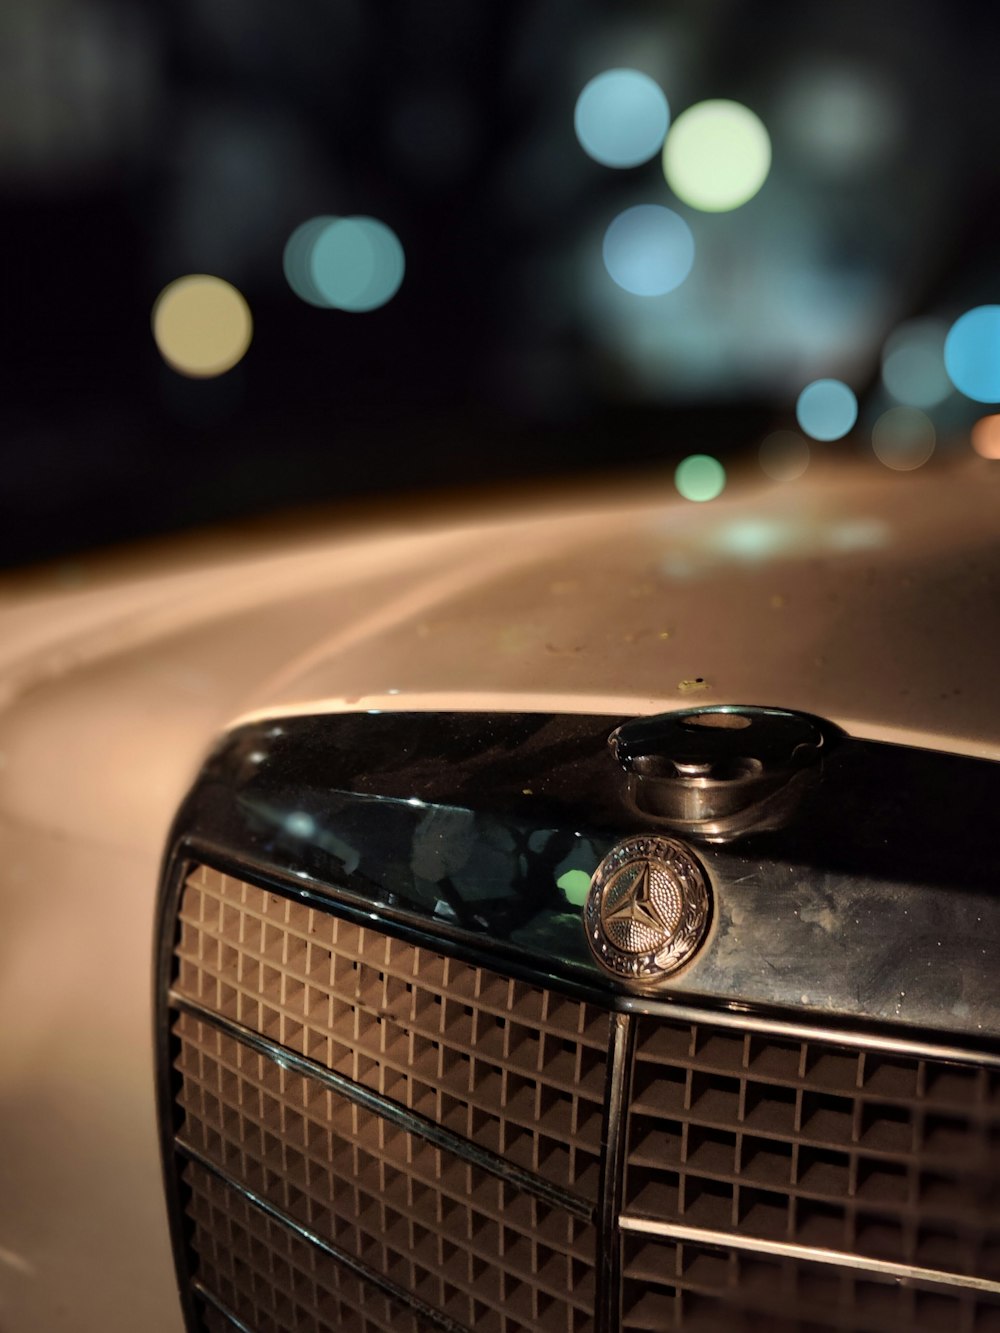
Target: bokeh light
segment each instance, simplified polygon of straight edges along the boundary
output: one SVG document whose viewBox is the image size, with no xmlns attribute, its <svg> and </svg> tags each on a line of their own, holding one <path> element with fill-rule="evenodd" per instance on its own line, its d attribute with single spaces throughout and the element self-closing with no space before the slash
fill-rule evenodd
<svg viewBox="0 0 1000 1333">
<path fill-rule="evenodd" d="M 698 103 L 681 114 L 671 128 L 664 145 L 663 166 L 667 182 L 676 195 L 685 203 L 703 211 L 727 211 L 741 206 L 759 192 L 767 177 L 771 162 L 771 145 L 767 131 L 758 117 L 746 107 L 733 101 L 719 99 Z"/>
<path fill-rule="evenodd" d="M 936 436 L 934 424 L 925 413 L 916 408 L 901 406 L 890 409 L 882 414 L 875 423 L 872 432 L 872 448 L 878 458 L 885 466 L 898 471 L 910 471 L 918 468 L 928 461 L 934 451 Z"/>
<path fill-rule="evenodd" d="M 393 231 L 383 223 L 371 217 L 342 218 L 322 230 L 312 249 L 312 277 L 320 293 L 331 305 L 346 310 L 360 312 L 375 309 L 385 304 L 396 294 L 403 279 L 405 264 L 402 246 Z"/>
<path fill-rule="evenodd" d="M 1000 459 L 1000 414 L 992 414 L 979 420 L 973 425 L 971 433 L 971 442 L 974 449 L 982 458 L 993 460 Z"/>
<path fill-rule="evenodd" d="M 616 168 L 633 167 L 649 160 L 659 152 L 669 125 L 669 109 L 666 97 L 657 83 L 647 75 L 633 69 L 613 69 L 599 75 L 589 81 L 580 94 L 575 107 L 574 127 L 578 139 L 586 154 L 603 165 Z"/>
<path fill-rule="evenodd" d="M 946 326 L 935 320 L 915 320 L 902 325 L 894 331 L 886 341 L 883 351 L 882 376 L 885 387 L 897 401 L 911 407 L 928 408 L 944 400 L 953 390 L 945 368 L 944 353 Z"/>
<path fill-rule="evenodd" d="M 905 122 L 904 105 L 886 67 L 844 64 L 838 58 L 837 63 L 806 63 L 791 70 L 788 81 L 777 100 L 776 116 L 782 140 L 792 150 L 806 170 L 832 177 L 849 176 L 877 169 L 903 141 Z"/>
<path fill-rule="evenodd" d="M 292 233 L 285 247 L 283 264 L 286 280 L 300 298 L 316 306 L 358 312 L 374 310 L 390 301 L 401 285 L 405 270 L 404 252 L 397 236 L 389 227 L 374 218 L 320 216 L 303 223 Z"/>
<path fill-rule="evenodd" d="M 605 266 L 613 281 L 625 290 L 639 296 L 657 296 L 675 290 L 690 273 L 694 259 L 694 241 L 689 226 L 678 214 L 662 206 L 645 204 L 631 207 L 617 216 L 608 227 L 604 237 L 603 252 Z"/>
<path fill-rule="evenodd" d="M 1000 402 L 1000 305 L 983 305 L 968 311 L 956 320 L 949 331 L 945 343 L 945 365 L 952 384 L 968 397 L 978 402 Z"/>
<path fill-rule="evenodd" d="M 246 353 L 252 339 L 253 321 L 247 302 L 241 293 L 226 280 L 206 274 L 193 274 L 178 278 L 166 286 L 156 299 L 152 313 L 153 336 L 162 357 L 175 370 L 189 377 L 206 378 L 221 375 L 237 364 Z"/>
<path fill-rule="evenodd" d="M 801 428 L 805 433 L 816 440 L 829 441 L 840 439 L 849 432 L 857 420 L 858 410 L 857 400 L 851 389 L 841 381 L 830 379 L 819 379 L 810 384 L 800 393 L 796 406 L 796 417 Z"/>
<path fill-rule="evenodd" d="M 678 491 L 685 499 L 698 502 L 710 501 L 718 496 L 725 488 L 726 474 L 722 465 L 716 458 L 706 455 L 692 455 L 684 459 L 677 467 L 675 473 L 675 484 Z"/>
<path fill-rule="evenodd" d="M 283 268 L 286 280 L 293 291 L 301 300 L 320 308 L 330 308 L 330 303 L 322 296 L 313 280 L 311 263 L 313 248 L 323 230 L 338 220 L 332 216 L 317 216 L 301 224 L 294 230 L 286 243 L 283 254 Z"/>
<path fill-rule="evenodd" d="M 761 468 L 772 479 L 781 482 L 789 482 L 803 475 L 809 466 L 810 458 L 810 450 L 807 442 L 799 435 L 792 431 L 777 431 L 765 438 L 760 447 L 758 457 Z"/>
</svg>

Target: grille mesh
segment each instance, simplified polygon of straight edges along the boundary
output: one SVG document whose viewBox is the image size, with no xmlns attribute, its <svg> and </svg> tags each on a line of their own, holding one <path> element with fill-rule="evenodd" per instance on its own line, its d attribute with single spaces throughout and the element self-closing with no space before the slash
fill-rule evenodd
<svg viewBox="0 0 1000 1333">
<path fill-rule="evenodd" d="M 393 939 L 202 867 L 192 877 L 182 899 L 179 992 L 301 1054 L 592 1201 L 597 1195 L 605 1071 L 609 1029 L 608 1016 L 591 1007 Z"/>
<path fill-rule="evenodd" d="M 593 1304 L 593 1228 L 375 1116 L 304 1076 L 285 1069 L 198 1020 L 183 1014 L 175 1027 L 181 1039 L 182 1104 L 187 1138 L 197 1150 L 306 1226 L 429 1305 L 470 1326 L 501 1327 L 492 1310 L 500 1307 L 524 1326 L 575 1330 L 587 1327 Z"/>
<path fill-rule="evenodd" d="M 419 1320 L 404 1306 L 390 1300 L 375 1287 L 369 1287 L 331 1257 L 262 1212 L 196 1162 L 185 1166 L 182 1179 L 190 1191 L 188 1213 L 194 1225 L 194 1243 L 199 1255 L 202 1281 L 223 1303 L 257 1333 L 285 1333 L 289 1328 L 301 1333 L 328 1333 L 328 1329 L 342 1327 L 364 1333 L 421 1333 L 432 1326 Z M 208 1306 L 204 1318 L 211 1333 L 233 1333 L 229 1321 Z"/>
<path fill-rule="evenodd" d="M 445 1320 L 476 1333 L 594 1333 L 596 1235 L 590 1206 L 598 1201 L 610 1028 L 607 1011 L 404 942 L 200 866 L 182 888 L 173 987 L 181 998 L 171 1021 L 179 1139 L 231 1182 L 192 1160 L 181 1170 L 194 1278 L 257 1333 L 344 1327 L 362 1333 L 421 1333 Z M 620 1315 L 622 1332 L 764 1333 L 1000 1333 L 1000 1294 L 961 1285 L 961 1279 L 1000 1281 L 1000 1072 L 980 1065 L 869 1052 L 830 1042 L 644 1016 L 631 1018 L 621 1206 L 631 1225 L 647 1220 L 706 1234 L 667 1237 L 622 1230 L 613 1244 L 621 1259 Z M 766 1250 L 773 1241 L 956 1275 L 959 1283 L 893 1277 Z M 295 1222 L 368 1271 L 371 1282 L 294 1230 Z M 203 1327 L 231 1330 L 226 1317 L 202 1299 Z M 429 1320 L 379 1287 L 380 1281 L 438 1314 Z M 287 1225 L 241 1194 L 242 1187 L 289 1217 Z M 226 1020 L 266 1039 L 256 1045 Z"/>
<path fill-rule="evenodd" d="M 1000 1071 L 893 1055 L 885 1057 L 820 1041 L 783 1041 L 766 1035 L 732 1033 L 706 1025 L 675 1024 L 643 1018 L 638 1025 L 628 1132 L 626 1207 L 629 1212 L 718 1231 L 837 1249 L 874 1258 L 992 1279 L 1000 1276 Z"/>
<path fill-rule="evenodd" d="M 597 1198 L 609 1016 L 586 1005 L 411 946 L 202 867 L 192 875 L 181 895 L 177 993 L 365 1087 L 581 1198 Z M 187 1012 L 174 1022 L 182 1139 L 225 1173 L 376 1273 L 454 1321 L 483 1333 L 593 1333 L 595 1238 L 593 1224 L 402 1128 Z M 208 1287 L 236 1262 L 226 1231 L 203 1253 L 209 1234 L 203 1225 L 193 1244 Z M 285 1301 L 289 1291 L 270 1271 L 269 1250 L 257 1247 L 264 1286 Z"/>
</svg>

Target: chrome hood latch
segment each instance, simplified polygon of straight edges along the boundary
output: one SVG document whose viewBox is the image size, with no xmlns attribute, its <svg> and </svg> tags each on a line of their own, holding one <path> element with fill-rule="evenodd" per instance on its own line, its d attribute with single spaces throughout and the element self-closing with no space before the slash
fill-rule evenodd
<svg viewBox="0 0 1000 1333">
<path fill-rule="evenodd" d="M 821 759 L 837 737 L 836 728 L 806 714 L 766 707 L 726 705 L 697 708 L 633 720 L 617 728 L 609 738 L 609 746 L 628 777 L 630 798 L 636 809 L 677 831 L 713 842 L 727 841 L 747 833 L 775 829 L 787 823 L 803 793 L 817 778 Z"/>
</svg>

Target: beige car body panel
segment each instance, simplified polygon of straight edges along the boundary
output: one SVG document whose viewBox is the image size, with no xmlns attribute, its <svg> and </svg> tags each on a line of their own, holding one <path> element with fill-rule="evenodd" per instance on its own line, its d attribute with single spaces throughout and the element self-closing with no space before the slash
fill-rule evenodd
<svg viewBox="0 0 1000 1333">
<path fill-rule="evenodd" d="M 425 513 L 334 539 L 313 519 L 308 532 L 203 539 L 6 578 L 0 592 L 0 1329 L 177 1332 L 181 1326 L 162 1199 L 153 1110 L 150 967 L 156 878 L 170 819 L 215 733 L 251 715 L 373 708 L 462 708 L 647 713 L 711 702 L 769 704 L 816 712 L 857 734 L 1000 759 L 996 664 L 1000 647 L 1000 469 L 973 459 L 914 476 L 878 475 L 870 465 L 831 467 L 783 489 L 745 485 L 707 506 L 682 502 L 661 479 L 613 499 L 588 497 L 432 524 Z"/>
</svg>

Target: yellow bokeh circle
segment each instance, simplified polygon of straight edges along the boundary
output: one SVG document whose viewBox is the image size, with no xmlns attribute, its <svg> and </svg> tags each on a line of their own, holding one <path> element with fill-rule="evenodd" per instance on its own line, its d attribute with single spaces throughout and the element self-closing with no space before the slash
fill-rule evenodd
<svg viewBox="0 0 1000 1333">
<path fill-rule="evenodd" d="M 249 307 L 243 295 L 225 280 L 207 274 L 193 274 L 178 278 L 163 289 L 153 306 L 152 323 L 154 339 L 163 358 L 174 370 L 191 377 L 205 378 L 221 375 L 237 364 L 247 351 L 252 338 L 253 322 Z"/>
<path fill-rule="evenodd" d="M 663 168 L 668 185 L 683 202 L 702 211 L 719 212 L 732 210 L 747 202 L 760 190 L 769 173 L 771 162 L 771 142 L 764 124 L 749 108 L 731 100 L 715 99 L 694 104 L 681 114 L 670 129 L 663 150 Z"/>
</svg>

